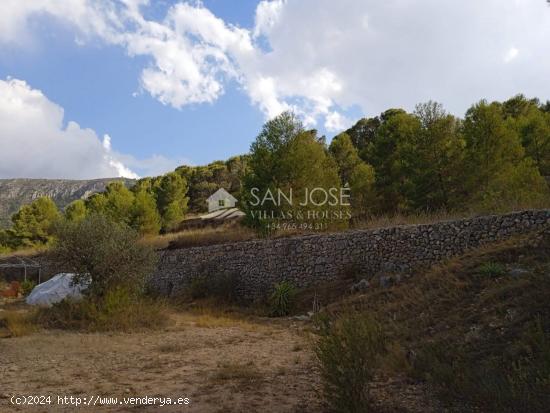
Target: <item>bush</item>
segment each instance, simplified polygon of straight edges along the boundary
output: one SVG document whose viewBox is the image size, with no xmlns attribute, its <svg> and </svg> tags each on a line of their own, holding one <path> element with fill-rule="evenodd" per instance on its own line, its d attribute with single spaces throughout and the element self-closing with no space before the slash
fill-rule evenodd
<svg viewBox="0 0 550 413">
<path fill-rule="evenodd" d="M 283 281 L 279 283 L 274 285 L 274 290 L 270 297 L 271 313 L 274 316 L 285 316 L 289 315 L 291 311 L 294 304 L 294 299 L 297 292 L 295 288 L 289 281 Z"/>
<path fill-rule="evenodd" d="M 369 384 L 379 363 L 380 357 L 384 350 L 384 341 L 380 325 L 374 319 L 367 315 L 358 313 L 350 313 L 341 316 L 335 320 L 331 320 L 326 317 L 319 317 L 321 335 L 314 348 L 323 384 L 323 391 L 325 400 L 331 411 L 344 413 L 367 412 L 370 406 L 369 389 Z"/>
<path fill-rule="evenodd" d="M 23 295 L 26 296 L 30 294 L 36 285 L 32 280 L 24 280 L 21 284 L 21 290 Z"/>
<path fill-rule="evenodd" d="M 3 318 L 0 318 L 0 327 L 6 328 L 12 337 L 19 337 L 24 336 L 30 334 L 35 331 L 36 327 L 33 323 L 31 315 L 27 313 L 15 311 L 7 311 L 3 313 Z"/>
<path fill-rule="evenodd" d="M 143 296 L 146 277 L 153 272 L 156 261 L 156 254 L 150 247 L 140 244 L 137 232 L 124 225 L 114 223 L 101 214 L 93 214 L 77 221 L 61 223 L 56 229 L 57 240 L 51 254 L 54 262 L 65 271 L 75 273 L 74 282 L 79 283 L 90 280 L 90 285 L 84 292 L 84 299 L 77 301 L 65 300 L 48 308 L 40 309 L 36 316 L 39 323 L 50 328 L 93 330 L 127 330 L 162 326 L 166 320 L 163 306 Z"/>
<path fill-rule="evenodd" d="M 45 327 L 62 329 L 92 331 L 128 331 L 160 328 L 166 324 L 168 317 L 164 303 L 144 297 L 135 298 L 122 289 L 115 289 L 108 292 L 102 300 L 98 301 L 88 297 L 80 301 L 64 300 L 48 308 L 40 308 L 36 315 L 36 322 Z"/>
<path fill-rule="evenodd" d="M 483 264 L 478 268 L 478 272 L 482 275 L 490 277 L 496 277 L 504 275 L 506 271 L 506 269 L 504 265 L 496 262 L 487 262 Z"/>
<path fill-rule="evenodd" d="M 112 222 L 104 216 L 99 214 L 93 214 L 80 221 L 61 223 L 56 229 L 57 240 L 52 251 L 52 257 L 57 266 L 65 270 L 76 274 L 75 279 L 77 283 L 90 279 L 91 283 L 86 293 L 95 299 L 99 299 L 105 296 L 110 289 L 122 288 L 129 294 L 138 294 L 142 292 L 146 277 L 152 273 L 155 267 L 157 256 L 153 249 L 138 242 L 139 238 L 138 233 L 126 226 Z"/>
</svg>

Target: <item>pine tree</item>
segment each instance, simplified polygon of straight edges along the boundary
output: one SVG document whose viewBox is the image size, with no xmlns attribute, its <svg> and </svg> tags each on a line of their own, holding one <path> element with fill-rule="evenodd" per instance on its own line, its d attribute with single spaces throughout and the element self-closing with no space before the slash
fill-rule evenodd
<svg viewBox="0 0 550 413">
<path fill-rule="evenodd" d="M 164 230 L 169 230 L 182 221 L 187 210 L 188 199 L 186 196 L 188 188 L 187 185 L 187 181 L 178 173 L 173 172 L 165 175 L 161 178 L 157 191 L 157 206 L 162 218 L 162 226 Z"/>
<path fill-rule="evenodd" d="M 329 147 L 330 152 L 337 163 L 340 177 L 343 184 L 349 183 L 352 174 L 355 169 L 362 161 L 358 154 L 357 150 L 352 143 L 350 136 L 345 132 L 335 136 Z"/>
<path fill-rule="evenodd" d="M 64 211 L 66 219 L 72 222 L 78 222 L 85 218 L 87 214 L 87 210 L 86 205 L 84 201 L 79 199 L 74 201 L 67 206 Z"/>
<path fill-rule="evenodd" d="M 400 211 L 404 211 L 410 206 L 406 196 L 407 189 L 410 184 L 399 149 L 405 142 L 412 142 L 420 133 L 422 127 L 418 118 L 399 109 L 392 109 L 383 113 L 381 117 L 383 121 L 378 129 L 374 140 L 369 148 L 367 158 L 375 171 L 375 184 L 377 196 L 377 212 L 394 213 Z"/>
<path fill-rule="evenodd" d="M 290 223 L 300 225 L 325 225 L 329 227 L 340 227 L 347 226 L 347 218 L 348 208 L 339 204 L 331 205 L 324 202 L 324 192 L 333 188 L 333 192 L 339 194 L 341 186 L 336 163 L 329 153 L 321 138 L 317 138 L 316 131 L 304 131 L 303 126 L 292 113 L 286 112 L 266 123 L 256 140 L 252 145 L 249 163 L 250 171 L 244 182 L 241 198 L 247 213 L 248 223 L 259 230 L 269 232 L 268 227 L 273 224 Z M 270 193 L 277 198 L 275 202 L 269 201 L 259 206 L 253 206 L 252 190 L 257 190 L 259 199 Z M 253 214 L 257 210 L 266 211 L 269 217 L 273 214 L 276 218 L 272 219 L 259 218 Z M 314 192 L 313 201 L 302 206 L 298 204 L 313 190 Z M 278 197 L 279 191 L 288 196 L 292 191 L 292 204 L 282 197 L 280 204 Z M 332 213 L 337 213 L 340 209 L 344 219 L 326 219 Z M 328 215 L 321 216 L 323 212 Z"/>
<path fill-rule="evenodd" d="M 11 230 L 19 240 L 21 244 L 29 246 L 40 244 L 45 244 L 51 241 L 55 223 L 59 221 L 61 215 L 55 203 L 49 197 L 42 197 L 27 205 L 22 206 L 18 212 L 12 216 L 13 225 Z"/>
<path fill-rule="evenodd" d="M 151 235 L 159 233 L 161 226 L 161 218 L 158 212 L 155 199 L 152 194 L 144 190 L 141 190 L 135 194 L 132 217 L 132 227 L 142 235 Z"/>
<path fill-rule="evenodd" d="M 510 202 L 520 206 L 529 205 L 535 202 L 541 202 L 548 197 L 548 188 L 532 160 L 525 158 L 525 152 L 516 129 L 504 120 L 502 106 L 496 103 L 488 104 L 483 100 L 468 110 L 464 124 L 464 136 L 466 141 L 465 164 L 465 181 L 467 190 L 471 197 L 470 205 L 477 209 L 496 210 L 505 206 L 512 206 Z"/>
<path fill-rule="evenodd" d="M 451 209 L 462 194 L 460 177 L 462 167 L 464 142 L 459 132 L 460 122 L 453 116 L 446 113 L 441 105 L 432 101 L 417 105 L 414 116 L 420 121 L 420 126 L 415 133 L 405 135 L 403 139 L 398 142 L 397 155 L 402 165 L 402 171 L 406 178 L 406 184 L 404 191 L 407 201 L 407 205 L 413 210 L 428 210 Z"/>
</svg>

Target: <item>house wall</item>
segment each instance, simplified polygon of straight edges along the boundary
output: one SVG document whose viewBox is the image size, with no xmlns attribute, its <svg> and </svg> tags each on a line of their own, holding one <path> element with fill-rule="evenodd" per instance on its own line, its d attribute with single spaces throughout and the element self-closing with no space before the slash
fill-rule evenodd
<svg viewBox="0 0 550 413">
<path fill-rule="evenodd" d="M 224 201 L 224 205 L 223 207 L 219 206 L 219 199 L 215 199 L 217 200 L 209 201 L 208 204 L 208 211 L 211 212 L 221 209 L 235 207 L 236 203 L 233 201 L 229 199 L 225 199 Z"/>
<path fill-rule="evenodd" d="M 321 234 L 269 240 L 261 240 L 166 251 L 162 251 L 158 268 L 149 280 L 151 288 L 164 295 L 177 295 L 197 275 L 214 276 L 218 274 L 229 274 L 238 278 L 238 289 L 243 298 L 253 299 L 262 297 L 272 289 L 274 283 L 287 279 L 299 287 L 305 287 L 324 281 L 333 280 L 350 271 L 359 272 L 367 277 L 386 272 L 408 273 L 415 269 L 428 266 L 485 244 L 504 240 L 512 236 L 550 227 L 550 210 L 537 210 L 420 225 L 404 226 L 374 230 L 356 230 L 332 234 Z"/>
</svg>

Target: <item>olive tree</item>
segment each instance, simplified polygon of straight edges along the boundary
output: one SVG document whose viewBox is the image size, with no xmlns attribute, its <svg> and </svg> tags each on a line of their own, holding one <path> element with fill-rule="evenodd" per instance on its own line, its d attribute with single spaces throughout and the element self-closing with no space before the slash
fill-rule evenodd
<svg viewBox="0 0 550 413">
<path fill-rule="evenodd" d="M 147 276 L 151 274 L 156 264 L 156 255 L 153 249 L 139 242 L 139 234 L 127 226 L 113 222 L 103 215 L 99 214 L 92 214 L 79 221 L 75 222 L 66 221 L 58 225 L 56 232 L 56 241 L 52 250 L 52 258 L 63 270 L 75 273 L 75 283 L 82 283 L 90 282 L 87 292 L 90 297 L 100 299 L 111 289 L 122 288 L 133 295 L 142 291 Z"/>
</svg>

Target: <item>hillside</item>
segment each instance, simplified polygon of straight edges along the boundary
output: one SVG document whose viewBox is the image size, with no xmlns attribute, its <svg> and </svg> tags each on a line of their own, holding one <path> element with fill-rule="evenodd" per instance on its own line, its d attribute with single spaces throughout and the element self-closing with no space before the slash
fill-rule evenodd
<svg viewBox="0 0 550 413">
<path fill-rule="evenodd" d="M 103 179 L 84 180 L 44 179 L 0 179 L 0 228 L 9 226 L 11 215 L 16 212 L 23 205 L 31 202 L 37 198 L 44 196 L 50 197 L 62 209 L 71 202 L 77 199 L 84 199 L 97 192 L 103 191 L 108 183 L 117 180 L 122 180 L 128 185 L 132 185 L 134 181 L 130 179 L 120 178 L 107 178 Z"/>
<path fill-rule="evenodd" d="M 375 278 L 370 278 L 370 287 L 360 294 L 348 295 L 350 281 L 341 280 L 314 291 L 321 303 L 329 303 L 327 313 L 335 316 L 349 312 L 352 308 L 375 316 L 381 323 L 385 336 L 387 352 L 373 390 L 375 400 L 384 392 L 382 400 L 392 399 L 400 406 L 395 411 L 413 411 L 403 407 L 412 388 L 420 386 L 428 391 L 431 400 L 436 399 L 440 406 L 434 410 L 426 408 L 419 411 L 484 412 L 547 412 L 550 400 L 550 233 L 547 229 L 541 233 L 525 236 L 477 249 L 404 279 L 393 279 L 391 286 L 382 286 Z M 310 309 L 313 290 L 301 292 L 302 312 Z M 416 401 L 425 407 L 429 401 L 420 399 Z M 358 279 L 367 275 L 358 273 Z"/>
</svg>

